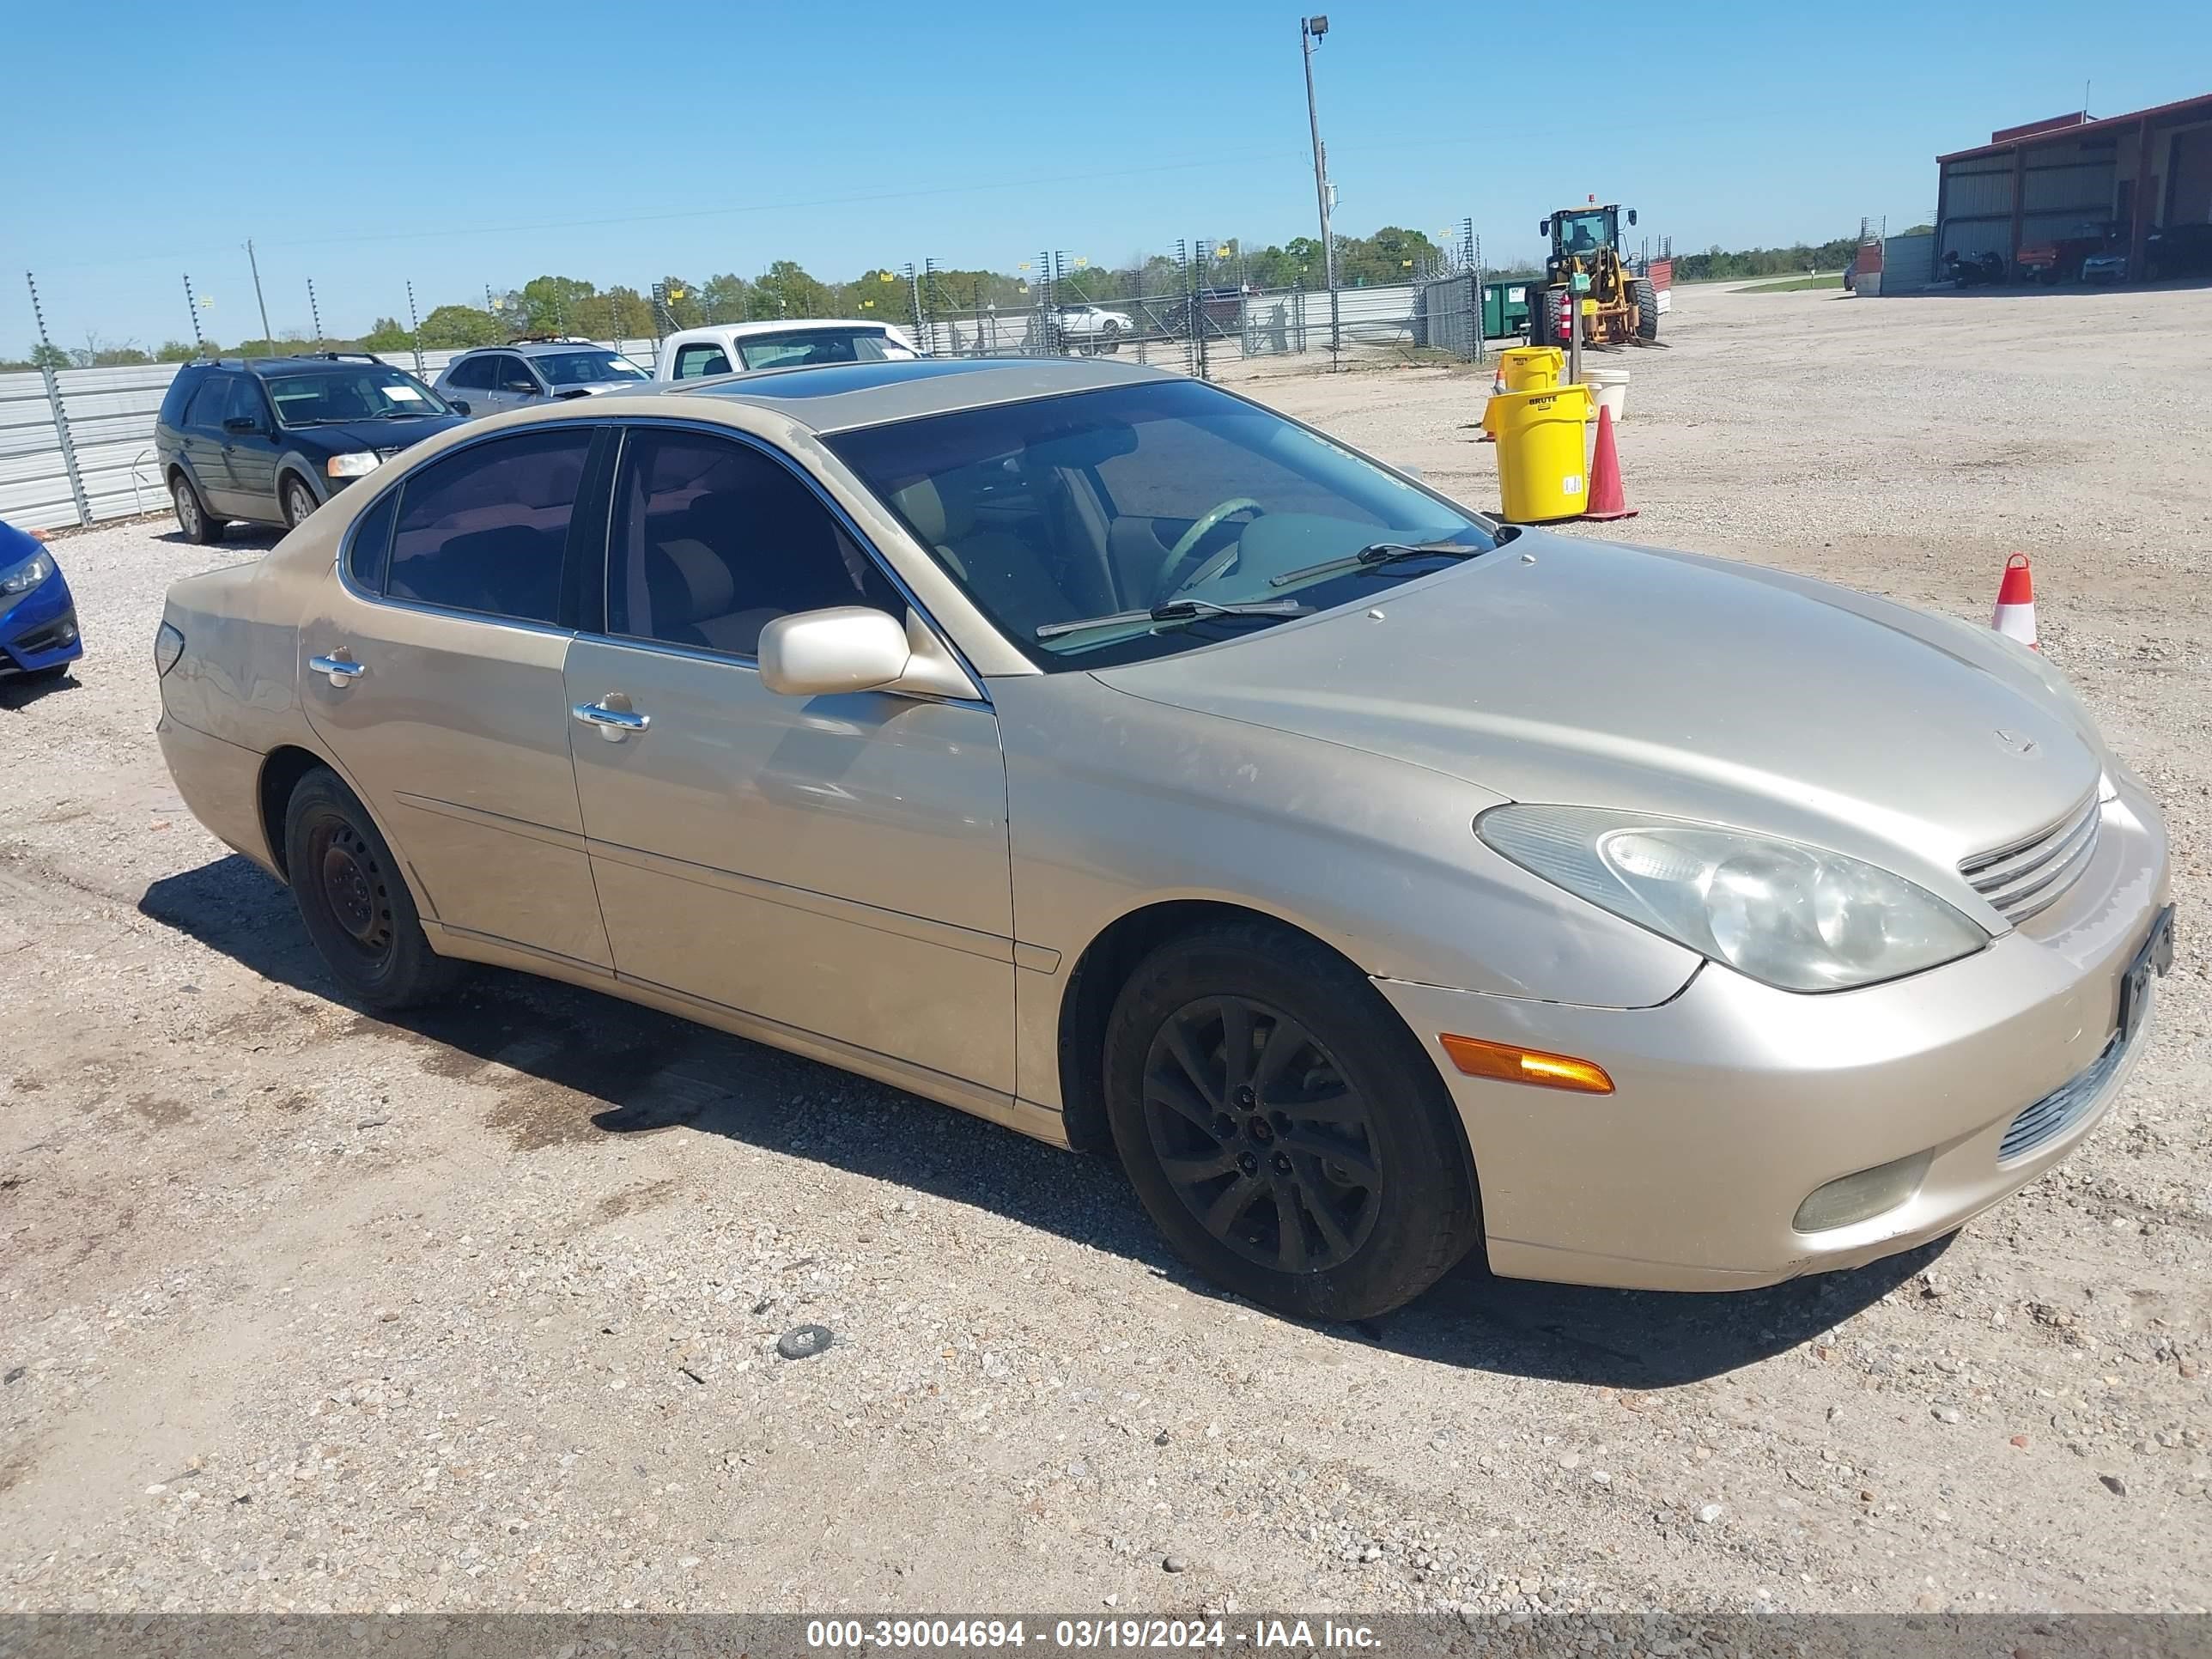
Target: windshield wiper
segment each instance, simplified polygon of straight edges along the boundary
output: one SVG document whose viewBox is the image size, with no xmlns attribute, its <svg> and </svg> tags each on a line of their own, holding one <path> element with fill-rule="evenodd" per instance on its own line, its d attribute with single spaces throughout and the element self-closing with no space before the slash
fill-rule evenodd
<svg viewBox="0 0 2212 1659">
<path fill-rule="evenodd" d="M 1034 637 L 1042 641 L 1097 629 L 1148 623 L 1186 622 L 1211 617 L 1291 617 L 1308 613 L 1312 608 L 1299 601 L 1285 599 L 1233 603 L 1218 603 L 1200 599 L 1174 599 L 1146 610 L 1133 610 L 1084 619 L 1044 624 L 1034 630 Z"/>
<path fill-rule="evenodd" d="M 1378 566 L 1409 559 L 1437 556 L 1474 557 L 1488 550 L 1454 542 L 1433 542 L 1416 544 L 1382 542 L 1368 545 L 1353 553 L 1270 578 L 1269 586 L 1279 587 L 1325 574 Z"/>
</svg>

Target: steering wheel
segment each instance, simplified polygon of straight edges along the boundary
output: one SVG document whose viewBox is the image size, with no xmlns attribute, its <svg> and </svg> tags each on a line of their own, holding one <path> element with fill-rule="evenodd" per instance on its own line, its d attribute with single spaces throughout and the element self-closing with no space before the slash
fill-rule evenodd
<svg viewBox="0 0 2212 1659">
<path fill-rule="evenodd" d="M 1231 515 L 1240 511 L 1263 512 L 1260 503 L 1249 497 L 1237 497 L 1218 503 L 1194 521 L 1165 556 L 1156 580 L 1156 586 L 1164 590 L 1159 603 L 1165 603 L 1218 573 L 1233 561 L 1237 550 L 1235 543 L 1215 555 L 1189 577 L 1177 583 L 1173 580 L 1176 569 L 1201 539 Z"/>
</svg>

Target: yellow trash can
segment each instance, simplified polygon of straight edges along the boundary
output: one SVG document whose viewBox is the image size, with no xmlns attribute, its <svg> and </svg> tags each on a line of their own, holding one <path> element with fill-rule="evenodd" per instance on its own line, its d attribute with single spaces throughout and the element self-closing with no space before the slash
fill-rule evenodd
<svg viewBox="0 0 2212 1659">
<path fill-rule="evenodd" d="M 1534 390 L 1558 386 L 1565 366 L 1565 352 L 1559 347 L 1515 347 L 1501 352 L 1498 376 L 1506 392 Z"/>
<path fill-rule="evenodd" d="M 1585 447 L 1586 423 L 1589 417 L 1590 395 L 1587 386 L 1573 385 L 1510 392 L 1492 399 L 1495 413 L 1503 520 L 1516 523 L 1540 523 L 1576 518 L 1586 509 L 1588 493 Z"/>
<path fill-rule="evenodd" d="M 1498 398 L 1504 393 L 1553 387 L 1559 384 L 1565 370 L 1565 352 L 1559 347 L 1516 347 L 1501 351 L 1492 398 L 1486 406 L 1481 428 L 1492 441 L 1498 437 Z"/>
</svg>

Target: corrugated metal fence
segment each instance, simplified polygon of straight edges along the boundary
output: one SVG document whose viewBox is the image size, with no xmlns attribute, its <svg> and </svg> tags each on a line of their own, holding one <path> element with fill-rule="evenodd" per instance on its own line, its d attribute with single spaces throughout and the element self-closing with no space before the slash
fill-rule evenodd
<svg viewBox="0 0 2212 1659">
<path fill-rule="evenodd" d="M 0 520 L 21 528 L 49 528 L 84 524 L 164 508 L 168 497 L 153 453 L 155 417 L 180 364 L 0 374 Z M 392 364 L 434 378 L 460 352 L 445 350 L 385 354 Z M 646 367 L 653 362 L 654 342 L 648 339 L 607 343 Z"/>
</svg>

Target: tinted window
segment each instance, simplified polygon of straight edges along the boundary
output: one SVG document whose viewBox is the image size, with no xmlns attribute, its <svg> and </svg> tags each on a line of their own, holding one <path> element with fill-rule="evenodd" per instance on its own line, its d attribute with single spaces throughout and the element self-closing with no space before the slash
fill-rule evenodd
<svg viewBox="0 0 2212 1659">
<path fill-rule="evenodd" d="M 271 376 L 265 386 L 283 424 L 292 427 L 443 415 L 447 412 L 442 400 L 405 372 L 379 365 L 344 366 Z"/>
<path fill-rule="evenodd" d="M 830 606 L 862 605 L 902 615 L 903 602 L 867 554 L 854 544 L 816 495 L 787 467 L 746 446 L 703 434 L 643 428 L 633 432 L 625 447 L 614 504 L 608 601 L 611 633 L 752 656 L 763 626 L 778 616 Z"/>
<path fill-rule="evenodd" d="M 740 340 L 738 348 L 749 370 L 777 367 L 801 367 L 843 362 L 885 361 L 883 336 L 872 331 L 816 331 L 787 335 L 769 335 Z"/>
<path fill-rule="evenodd" d="M 229 394 L 225 418 L 248 420 L 258 429 L 265 429 L 270 423 L 266 403 L 258 381 L 250 375 L 229 376 Z"/>
<path fill-rule="evenodd" d="M 732 372 L 728 358 L 719 346 L 709 343 L 684 345 L 678 351 L 672 379 L 698 378 Z"/>
<path fill-rule="evenodd" d="M 592 433 L 589 427 L 572 425 L 468 447 L 428 465 L 405 482 L 393 539 L 386 592 L 391 597 L 474 612 L 549 623 L 557 619 L 565 539 Z"/>
<path fill-rule="evenodd" d="M 538 384 L 527 366 L 518 357 L 509 355 L 503 355 L 495 359 L 497 389 L 523 392 L 534 392 L 539 390 Z"/>
<path fill-rule="evenodd" d="M 353 528 L 347 554 L 349 575 L 360 588 L 373 594 L 382 592 L 399 495 L 398 490 L 387 492 L 363 514 Z"/>
<path fill-rule="evenodd" d="M 646 382 L 652 378 L 627 358 L 614 351 L 593 349 L 567 352 L 538 354 L 531 361 L 535 370 L 554 386 L 622 382 Z"/>
<path fill-rule="evenodd" d="M 480 390 L 490 387 L 492 359 L 488 356 L 476 356 L 463 359 L 451 367 L 447 378 L 449 386 L 458 389 Z"/>
<path fill-rule="evenodd" d="M 216 372 L 205 376 L 193 396 L 186 415 L 186 423 L 203 428 L 219 428 L 227 411 L 231 376 Z"/>
</svg>

